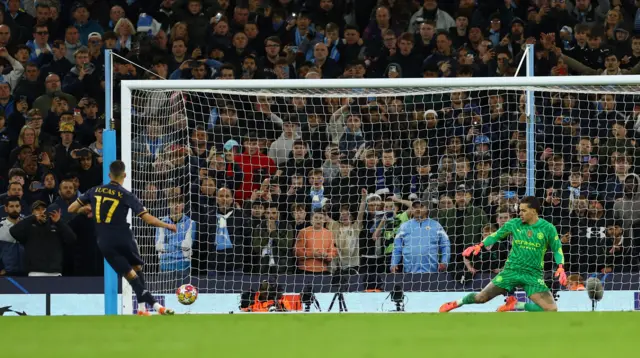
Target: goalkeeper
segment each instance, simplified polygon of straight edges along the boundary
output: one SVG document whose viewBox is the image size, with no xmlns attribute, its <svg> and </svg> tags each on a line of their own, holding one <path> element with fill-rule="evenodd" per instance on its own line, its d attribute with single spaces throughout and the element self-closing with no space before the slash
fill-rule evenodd
<svg viewBox="0 0 640 358">
<path fill-rule="evenodd" d="M 555 227 L 549 222 L 539 217 L 540 209 L 540 202 L 534 197 L 528 196 L 523 198 L 520 204 L 520 218 L 509 220 L 496 232 L 488 236 L 480 243 L 464 250 L 463 256 L 477 255 L 483 248 L 512 235 L 512 248 L 502 272 L 497 275 L 479 294 L 471 293 L 461 299 L 443 304 L 440 308 L 440 312 L 448 312 L 465 304 L 480 304 L 485 303 L 497 296 L 512 291 L 518 286 L 522 286 L 532 303 L 526 303 L 518 302 L 515 296 L 508 297 L 505 304 L 498 308 L 498 312 L 512 311 L 518 309 L 523 309 L 527 311 L 558 311 L 555 301 L 543 279 L 543 258 L 549 246 L 553 252 L 555 261 L 558 266 L 555 274 L 561 285 L 566 286 L 567 278 L 563 267 L 564 259 L 561 244 Z"/>
</svg>

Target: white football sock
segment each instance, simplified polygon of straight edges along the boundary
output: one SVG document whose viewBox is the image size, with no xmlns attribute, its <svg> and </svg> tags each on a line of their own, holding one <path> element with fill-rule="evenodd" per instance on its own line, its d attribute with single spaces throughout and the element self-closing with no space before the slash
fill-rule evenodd
<svg viewBox="0 0 640 358">
<path fill-rule="evenodd" d="M 164 307 L 157 302 L 155 304 L 154 302 L 153 309 L 157 312 L 159 312 L 160 308 Z"/>
<path fill-rule="evenodd" d="M 461 298 L 462 299 L 458 299 L 456 302 L 458 306 L 462 306 L 463 304 L 463 299 Z"/>
<path fill-rule="evenodd" d="M 147 310 L 146 307 L 146 303 L 138 303 L 138 311 L 139 311 L 143 312 Z"/>
</svg>

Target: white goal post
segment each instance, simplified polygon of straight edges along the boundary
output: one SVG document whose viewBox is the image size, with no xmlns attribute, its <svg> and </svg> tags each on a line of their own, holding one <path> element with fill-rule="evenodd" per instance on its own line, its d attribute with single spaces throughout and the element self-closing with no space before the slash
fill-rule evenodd
<svg viewBox="0 0 640 358">
<path fill-rule="evenodd" d="M 447 93 L 458 91 L 510 91 L 514 93 L 526 93 L 525 99 L 527 111 L 526 121 L 527 140 L 534 139 L 535 124 L 531 117 L 535 112 L 534 93 L 540 92 L 588 94 L 599 95 L 607 93 L 630 95 L 640 94 L 640 76 L 621 75 L 614 76 L 523 77 L 453 78 L 357 79 L 271 80 L 129 80 L 121 82 L 121 137 L 121 157 L 127 167 L 128 171 L 132 171 L 132 141 L 135 135 L 132 113 L 136 111 L 132 103 L 135 91 L 160 91 L 198 93 L 220 93 L 240 95 L 262 96 L 336 98 L 386 96 L 390 97 L 422 94 Z M 534 195 L 535 162 L 531 147 L 527 145 L 527 195 Z M 129 314 L 133 312 L 132 294 L 129 285 L 123 281 L 121 314 Z M 127 189 L 133 189 L 132 175 L 128 174 L 124 184 Z"/>
</svg>

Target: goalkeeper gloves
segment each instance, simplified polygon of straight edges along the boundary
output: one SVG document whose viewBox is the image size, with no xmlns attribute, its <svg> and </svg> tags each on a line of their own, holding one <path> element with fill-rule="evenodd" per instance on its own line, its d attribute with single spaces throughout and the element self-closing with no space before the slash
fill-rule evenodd
<svg viewBox="0 0 640 358">
<path fill-rule="evenodd" d="M 566 286 L 567 284 L 567 276 L 564 269 L 562 264 L 560 264 L 557 269 L 555 273 L 554 277 L 557 277 L 559 282 L 562 286 Z"/>
<path fill-rule="evenodd" d="M 480 243 L 475 245 L 467 248 L 463 251 L 462 255 L 466 257 L 473 255 L 474 256 L 478 255 L 480 253 L 481 249 L 484 245 L 482 242 Z"/>
</svg>

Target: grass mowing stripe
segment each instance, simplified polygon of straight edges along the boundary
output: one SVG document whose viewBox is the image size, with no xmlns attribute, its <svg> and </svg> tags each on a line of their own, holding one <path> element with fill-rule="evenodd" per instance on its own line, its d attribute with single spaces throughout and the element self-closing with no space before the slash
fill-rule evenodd
<svg viewBox="0 0 640 358">
<path fill-rule="evenodd" d="M 134 357 L 141 355 L 151 358 L 178 357 L 185 354 L 196 357 L 301 357 L 306 358 L 355 357 L 470 357 L 477 358 L 516 357 L 520 358 L 548 356 L 581 357 L 621 356 L 632 352 L 638 317 L 635 312 L 580 313 L 438 314 L 318 314 L 200 315 L 181 315 L 170 317 L 105 316 L 27 317 L 1 317 L 0 322 L 0 340 L 5 356 L 19 355 L 29 357 L 113 357 L 123 355 Z"/>
</svg>

